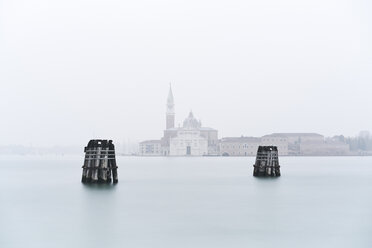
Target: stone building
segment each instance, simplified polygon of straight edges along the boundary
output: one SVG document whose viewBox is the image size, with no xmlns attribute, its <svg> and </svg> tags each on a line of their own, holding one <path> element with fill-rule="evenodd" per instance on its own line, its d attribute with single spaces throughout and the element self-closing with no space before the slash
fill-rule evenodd
<svg viewBox="0 0 372 248">
<path fill-rule="evenodd" d="M 288 149 L 289 143 L 288 138 L 284 136 L 273 134 L 271 135 L 266 135 L 261 138 L 261 146 L 276 146 L 278 150 L 278 154 L 281 155 L 288 155 L 289 153 Z"/>
<path fill-rule="evenodd" d="M 267 135 L 260 137 L 238 137 L 222 138 L 219 145 L 220 151 L 219 155 L 226 156 L 255 156 L 257 152 L 258 146 L 277 146 L 279 155 L 283 156 L 288 155 L 303 155 L 308 154 L 316 150 L 314 146 L 313 148 L 310 144 L 322 144 L 322 146 L 330 151 L 333 149 L 334 152 L 341 153 L 341 151 L 336 149 L 346 149 L 345 147 L 341 148 L 341 144 L 336 147 L 335 143 L 326 145 L 324 140 L 324 136 L 319 134 L 313 133 L 272 133 L 274 134 Z M 302 147 L 302 152 L 301 149 L 301 144 L 305 144 Z"/>
<path fill-rule="evenodd" d="M 188 129 L 186 128 L 181 130 L 181 129 L 177 131 L 177 135 L 170 139 L 170 151 L 169 155 L 172 156 L 186 156 L 184 155 L 199 156 L 208 155 L 208 140 L 200 135 L 200 131 L 196 129 Z"/>
<path fill-rule="evenodd" d="M 258 137 L 247 137 L 241 136 L 243 137 L 236 137 L 222 138 L 220 141 L 220 155 L 225 156 L 254 156 L 257 154 L 257 150 L 259 146 L 270 146 L 272 145 L 277 146 L 279 155 L 288 155 L 288 143 L 287 139 L 283 137 L 269 136 L 264 136 L 260 138 Z"/>
<path fill-rule="evenodd" d="M 218 131 L 212 128 L 207 127 L 203 127 L 200 120 L 197 120 L 192 112 L 189 113 L 188 117 L 184 120 L 183 125 L 179 127 L 175 127 L 175 107 L 172 89 L 170 86 L 166 107 L 165 129 L 161 140 L 151 141 L 152 143 L 156 143 L 156 147 L 160 146 L 160 154 L 164 156 L 195 156 L 214 155 L 218 155 Z M 145 147 L 150 147 L 149 150 L 151 154 L 151 145 L 146 141 L 140 143 L 140 155 L 141 153 L 141 149 L 147 151 Z"/>
<path fill-rule="evenodd" d="M 158 156 L 162 155 L 161 142 L 160 140 L 148 140 L 140 143 L 139 148 L 139 155 L 144 156 Z"/>
<path fill-rule="evenodd" d="M 261 143 L 261 139 L 260 138 L 252 137 L 245 137 L 241 136 L 243 137 L 229 137 L 223 138 L 220 140 L 219 149 L 219 154 L 223 156 L 255 156 L 257 152 L 258 147 Z"/>
<path fill-rule="evenodd" d="M 269 135 L 263 136 L 263 139 L 266 141 L 273 139 L 280 143 L 281 139 L 286 139 L 287 147 L 287 155 L 301 155 L 300 146 L 300 144 L 305 142 L 316 143 L 323 143 L 324 141 L 324 136 L 316 133 L 274 133 Z M 264 143 L 267 144 L 269 143 Z"/>
<path fill-rule="evenodd" d="M 324 136 L 320 134 L 314 133 L 274 133 L 272 134 L 264 136 L 267 137 L 282 137 L 287 139 L 288 141 L 288 143 L 298 143 L 312 141 L 310 142 L 315 142 L 324 141 Z"/>
</svg>

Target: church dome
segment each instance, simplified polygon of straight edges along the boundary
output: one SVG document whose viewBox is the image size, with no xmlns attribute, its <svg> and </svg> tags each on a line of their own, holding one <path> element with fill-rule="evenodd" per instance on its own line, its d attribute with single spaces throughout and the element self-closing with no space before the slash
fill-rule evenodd
<svg viewBox="0 0 372 248">
<path fill-rule="evenodd" d="M 194 116 L 192 112 L 190 112 L 188 117 L 184 120 L 183 125 L 184 128 L 190 128 L 188 129 L 195 128 L 200 128 L 201 126 L 201 122 L 197 120 Z"/>
</svg>

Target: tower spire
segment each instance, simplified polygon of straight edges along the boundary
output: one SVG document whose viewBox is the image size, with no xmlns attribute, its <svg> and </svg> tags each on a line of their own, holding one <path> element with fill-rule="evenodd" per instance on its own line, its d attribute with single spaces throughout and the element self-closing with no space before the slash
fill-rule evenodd
<svg viewBox="0 0 372 248">
<path fill-rule="evenodd" d="M 175 126 L 175 107 L 173 94 L 171 84 L 170 82 L 168 97 L 167 99 L 166 116 L 166 129 L 174 128 Z"/>
<path fill-rule="evenodd" d="M 172 89 L 171 82 L 169 86 L 169 91 L 167 101 L 167 105 L 168 109 L 169 107 L 173 107 L 174 105 L 174 99 Z"/>
</svg>

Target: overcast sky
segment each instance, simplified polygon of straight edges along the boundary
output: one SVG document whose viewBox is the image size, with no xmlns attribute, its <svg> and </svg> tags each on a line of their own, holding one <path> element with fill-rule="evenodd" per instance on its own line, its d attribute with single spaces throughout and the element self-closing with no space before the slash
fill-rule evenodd
<svg viewBox="0 0 372 248">
<path fill-rule="evenodd" d="M 176 106 L 176 124 L 181 123 L 191 109 L 204 125 L 219 129 L 219 137 L 244 135 L 258 136 L 274 132 L 316 132 L 329 136 L 338 134 L 355 135 L 361 130 L 372 130 L 372 3 L 368 0 L 258 0 L 254 1 L 244 0 L 182 0 L 91 1 L 75 0 L 52 1 L 48 0 L 0 0 L 0 145 L 13 144 L 56 145 L 85 145 L 90 138 L 111 138 L 115 140 L 139 140 L 160 138 L 165 125 L 165 107 L 169 84 L 172 83 Z"/>
</svg>

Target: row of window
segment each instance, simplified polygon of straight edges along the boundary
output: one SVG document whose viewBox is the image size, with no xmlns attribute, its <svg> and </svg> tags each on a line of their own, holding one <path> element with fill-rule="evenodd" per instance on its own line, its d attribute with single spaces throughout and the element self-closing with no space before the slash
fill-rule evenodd
<svg viewBox="0 0 372 248">
<path fill-rule="evenodd" d="M 287 142 L 287 140 L 285 139 L 275 139 L 263 138 L 262 141 L 271 142 L 269 141 L 275 142 L 273 141 Z"/>
<path fill-rule="evenodd" d="M 180 132 L 177 134 L 182 135 L 199 135 L 199 133 L 197 132 Z"/>
<path fill-rule="evenodd" d="M 244 145 L 240 146 L 242 145 L 237 145 L 236 148 L 258 148 L 259 145 L 249 145 L 251 146 L 247 145 Z M 230 148 L 230 146 L 228 145 L 221 145 L 221 148 L 226 148 L 226 149 Z M 232 150 L 233 149 L 235 149 L 235 145 L 231 145 Z M 281 147 L 284 149 L 287 147 L 285 146 Z"/>
<path fill-rule="evenodd" d="M 243 146 L 242 147 L 243 148 L 253 148 L 251 149 L 256 148 L 258 147 L 258 145 L 252 146 L 254 145 L 248 146 L 249 145 L 245 145 Z M 226 145 L 227 146 L 223 145 L 220 147 L 225 148 L 230 148 L 230 146 Z M 231 148 L 235 149 L 235 148 L 235 146 L 231 146 Z M 240 147 L 242 146 L 237 146 L 236 148 L 242 148 Z"/>
<path fill-rule="evenodd" d="M 187 143 L 183 144 L 185 143 L 180 143 L 179 146 L 185 146 L 183 145 L 187 146 L 191 146 L 191 143 Z M 194 143 L 193 147 L 194 145 L 194 147 L 198 147 L 198 143 Z M 175 143 L 172 144 L 176 146 L 178 145 L 175 141 Z"/>
</svg>

